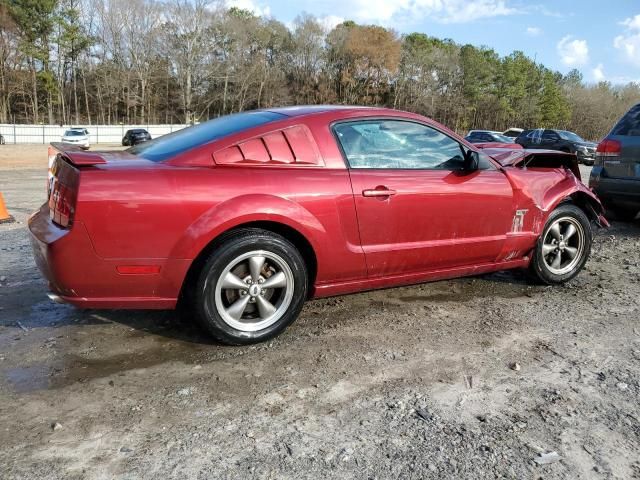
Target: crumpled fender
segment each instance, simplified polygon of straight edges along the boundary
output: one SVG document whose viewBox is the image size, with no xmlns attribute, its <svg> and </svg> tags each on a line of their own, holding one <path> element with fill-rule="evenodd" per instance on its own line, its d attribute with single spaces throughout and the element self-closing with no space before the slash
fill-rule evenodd
<svg viewBox="0 0 640 480">
<path fill-rule="evenodd" d="M 281 197 L 265 194 L 248 194 L 231 199 L 216 205 L 208 210 L 189 226 L 170 254 L 170 258 L 194 259 L 211 241 L 222 233 L 239 225 L 257 221 L 272 221 L 286 225 L 296 230 L 307 239 L 318 256 L 322 254 L 324 248 L 317 239 L 325 237 L 327 233 L 324 227 L 317 218 L 299 204 Z"/>
<path fill-rule="evenodd" d="M 601 227 L 608 227 L 609 223 L 604 217 L 604 209 L 598 197 L 575 176 L 571 171 L 563 169 L 548 170 L 537 175 L 533 172 L 524 169 L 514 168 L 505 168 L 505 172 L 512 184 L 515 196 L 523 196 L 516 202 L 520 205 L 525 205 L 528 198 L 534 214 L 532 221 L 532 231 L 540 233 L 550 212 L 563 202 L 569 199 L 585 210 L 588 216 Z"/>
</svg>

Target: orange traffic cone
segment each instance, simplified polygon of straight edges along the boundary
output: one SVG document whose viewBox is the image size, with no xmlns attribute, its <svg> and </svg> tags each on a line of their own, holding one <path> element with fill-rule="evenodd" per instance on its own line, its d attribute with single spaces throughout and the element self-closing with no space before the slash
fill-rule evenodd
<svg viewBox="0 0 640 480">
<path fill-rule="evenodd" d="M 9 214 L 6 208 L 6 207 L 2 193 L 0 191 L 0 224 L 5 223 L 10 223 L 14 221 L 15 219 L 10 215 Z"/>
</svg>

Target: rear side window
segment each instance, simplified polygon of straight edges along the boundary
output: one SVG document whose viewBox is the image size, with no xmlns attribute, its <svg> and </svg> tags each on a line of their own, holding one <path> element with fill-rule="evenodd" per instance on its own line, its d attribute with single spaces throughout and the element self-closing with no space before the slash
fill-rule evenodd
<svg viewBox="0 0 640 480">
<path fill-rule="evenodd" d="M 224 116 L 162 136 L 150 141 L 131 147 L 126 151 L 157 163 L 201 145 L 244 130 L 285 118 L 287 116 L 280 113 L 265 111 L 253 111 Z"/>
<path fill-rule="evenodd" d="M 617 124 L 616 124 L 611 132 L 611 135 L 630 136 L 640 136 L 640 103 L 629 110 Z"/>
</svg>

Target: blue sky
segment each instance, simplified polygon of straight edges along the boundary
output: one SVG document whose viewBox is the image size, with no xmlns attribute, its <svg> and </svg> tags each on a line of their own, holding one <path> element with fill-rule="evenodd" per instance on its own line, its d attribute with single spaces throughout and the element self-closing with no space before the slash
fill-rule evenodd
<svg viewBox="0 0 640 480">
<path fill-rule="evenodd" d="M 329 28 L 346 18 L 361 23 L 382 25 L 402 33 L 417 31 L 441 38 L 450 38 L 457 42 L 490 46 L 503 56 L 517 49 L 549 67 L 565 73 L 574 68 L 580 70 L 588 83 L 605 80 L 617 83 L 640 80 L 640 0 L 533 0 L 529 2 L 522 0 L 259 0 L 227 0 L 227 4 L 249 9 L 259 14 L 271 16 L 290 25 L 298 14 L 305 12 L 318 16 Z"/>
</svg>

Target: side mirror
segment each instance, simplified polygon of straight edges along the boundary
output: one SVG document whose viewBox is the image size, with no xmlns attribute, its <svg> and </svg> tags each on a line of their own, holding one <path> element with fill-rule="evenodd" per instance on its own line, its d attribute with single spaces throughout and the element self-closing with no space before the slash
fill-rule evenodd
<svg viewBox="0 0 640 480">
<path fill-rule="evenodd" d="M 466 172 L 473 172 L 479 169 L 479 158 L 478 153 L 470 149 L 464 151 L 464 161 L 463 170 Z"/>
</svg>

